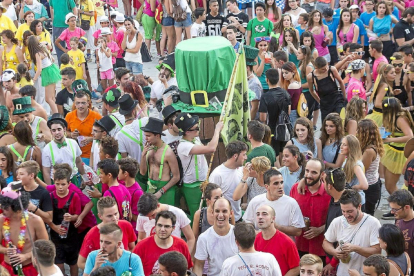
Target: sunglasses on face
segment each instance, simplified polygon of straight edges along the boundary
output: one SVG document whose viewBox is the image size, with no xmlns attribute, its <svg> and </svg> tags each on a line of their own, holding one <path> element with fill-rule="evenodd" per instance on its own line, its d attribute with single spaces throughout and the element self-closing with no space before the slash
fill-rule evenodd
<svg viewBox="0 0 414 276">
<path fill-rule="evenodd" d="M 270 42 L 270 37 L 257 37 L 254 39 L 256 43 L 258 43 L 262 41 Z"/>
<path fill-rule="evenodd" d="M 352 53 L 357 55 L 361 55 L 361 56 L 365 54 L 365 51 L 359 51 L 355 52 L 352 52 Z"/>
<path fill-rule="evenodd" d="M 395 68 L 398 67 L 403 67 L 403 64 L 401 63 L 397 64 L 393 64 L 393 65 Z"/>
</svg>

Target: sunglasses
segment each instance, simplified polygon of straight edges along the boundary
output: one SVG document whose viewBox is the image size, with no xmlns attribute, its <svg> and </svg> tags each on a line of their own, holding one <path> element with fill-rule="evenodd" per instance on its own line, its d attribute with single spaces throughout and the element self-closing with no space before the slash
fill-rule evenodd
<svg viewBox="0 0 414 276">
<path fill-rule="evenodd" d="M 365 54 L 365 51 L 359 51 L 355 52 L 352 52 L 352 53 L 357 55 L 361 55 L 361 56 Z"/>
<path fill-rule="evenodd" d="M 198 131 L 201 129 L 199 127 L 195 127 L 197 128 L 186 130 L 189 131 Z"/>
<path fill-rule="evenodd" d="M 401 63 L 399 64 L 394 64 L 392 65 L 396 68 L 397 67 L 403 67 L 403 64 Z"/>
<path fill-rule="evenodd" d="M 347 39 L 346 34 L 343 34 L 344 43 L 347 43 Z"/>
<path fill-rule="evenodd" d="M 258 43 L 262 41 L 270 42 L 270 37 L 257 37 L 254 39 L 256 43 Z"/>
<path fill-rule="evenodd" d="M 293 27 L 286 27 L 288 28 L 284 28 L 284 31 L 295 30 Z"/>
<path fill-rule="evenodd" d="M 334 183 L 334 179 L 333 175 L 336 170 L 342 170 L 342 168 L 337 168 L 329 171 L 330 174 L 330 178 L 332 182 L 333 185 Z"/>
</svg>

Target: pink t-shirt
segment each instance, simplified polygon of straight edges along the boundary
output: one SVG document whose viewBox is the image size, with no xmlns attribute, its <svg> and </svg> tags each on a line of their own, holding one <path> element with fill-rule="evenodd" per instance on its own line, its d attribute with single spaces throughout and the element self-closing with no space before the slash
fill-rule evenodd
<svg viewBox="0 0 414 276">
<path fill-rule="evenodd" d="M 374 83 L 378 75 L 378 65 L 382 62 L 386 63 L 387 65 L 388 63 L 388 61 L 386 57 L 382 55 L 380 58 L 376 59 L 375 60 L 373 64 L 373 68 L 372 75 L 374 81 Z"/>
<path fill-rule="evenodd" d="M 108 189 L 104 194 L 103 196 L 106 197 L 113 197 L 116 199 L 118 207 L 119 213 L 119 218 L 121 219 L 125 219 L 129 218 L 129 214 L 131 211 L 131 196 L 127 188 L 123 185 L 119 184 L 118 186 L 113 186 Z"/>
<path fill-rule="evenodd" d="M 129 192 L 131 196 L 131 211 L 133 215 L 138 215 L 139 213 L 137 207 L 138 202 L 140 198 L 144 193 L 144 192 L 139 185 L 138 182 L 135 182 L 132 186 L 128 187 L 125 186 Z M 136 221 L 131 221 L 131 223 L 135 231 L 136 231 Z M 119 181 L 120 184 L 125 185 L 125 182 L 123 181 Z"/>
<path fill-rule="evenodd" d="M 355 96 L 357 95 L 360 98 L 366 100 L 366 91 L 361 81 L 352 77 L 351 77 L 348 83 L 347 92 L 347 98 L 348 102 Z"/>
<path fill-rule="evenodd" d="M 120 48 L 116 42 L 112 41 L 108 43 L 107 42 L 107 46 L 111 51 L 112 52 L 118 52 L 118 56 L 119 54 Z M 115 64 L 116 63 L 116 59 L 113 55 L 112 57 L 112 64 Z"/>
<path fill-rule="evenodd" d="M 150 3 L 146 0 L 144 2 L 144 6 L 143 13 L 151 17 L 155 17 L 155 12 L 152 12 Z M 158 6 L 158 0 L 156 3 L 156 6 Z"/>
<path fill-rule="evenodd" d="M 115 41 L 117 44 L 119 49 L 118 54 L 116 58 L 123 58 L 122 53 L 123 55 L 123 51 L 124 52 L 121 46 L 124 36 L 124 32 L 121 28 L 120 30 L 114 31 L 114 35 Z M 109 45 L 108 46 L 109 48 Z"/>
<path fill-rule="evenodd" d="M 98 30 L 93 33 L 93 37 L 96 39 L 98 39 L 101 33 L 101 29 Z"/>
<path fill-rule="evenodd" d="M 65 41 L 67 49 L 70 50 L 71 50 L 70 44 L 70 40 L 72 37 L 76 37 L 80 38 L 85 35 L 85 31 L 82 29 L 78 27 L 77 26 L 73 32 L 68 29 L 69 28 L 65 29 L 59 37 L 62 41 Z"/>
<path fill-rule="evenodd" d="M 96 225 L 97 225 L 97 222 L 95 217 L 92 212 L 91 210 L 85 217 L 82 222 L 82 223 L 78 228 L 78 233 L 80 233 L 87 229 L 91 228 Z M 81 210 L 83 211 L 87 203 L 91 201 L 77 186 L 71 183 L 70 183 L 68 188 L 70 192 L 74 192 L 79 196 L 81 204 Z M 55 185 L 48 185 L 46 188 L 50 194 L 56 190 L 56 189 Z"/>
</svg>

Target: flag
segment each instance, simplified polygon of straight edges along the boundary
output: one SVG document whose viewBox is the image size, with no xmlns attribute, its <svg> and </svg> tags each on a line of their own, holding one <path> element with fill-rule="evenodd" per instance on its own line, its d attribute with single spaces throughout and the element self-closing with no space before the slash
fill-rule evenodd
<svg viewBox="0 0 414 276">
<path fill-rule="evenodd" d="M 242 46 L 240 46 L 239 51 L 230 80 L 229 86 L 227 90 L 228 95 L 227 98 L 227 105 L 225 102 L 224 104 L 221 116 L 224 118 L 224 125 L 221 134 L 221 136 L 225 146 L 230 142 L 238 140 L 241 141 L 248 142 L 247 137 L 247 125 L 250 120 L 250 112 L 248 86 L 245 52 Z"/>
</svg>

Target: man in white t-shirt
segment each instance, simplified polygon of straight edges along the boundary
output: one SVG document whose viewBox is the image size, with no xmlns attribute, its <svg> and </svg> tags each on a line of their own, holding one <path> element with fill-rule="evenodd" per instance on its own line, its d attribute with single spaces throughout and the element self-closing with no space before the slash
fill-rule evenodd
<svg viewBox="0 0 414 276">
<path fill-rule="evenodd" d="M 193 218 L 195 213 L 199 208 L 201 197 L 200 184 L 207 179 L 208 164 L 204 154 L 211 154 L 215 152 L 218 145 L 219 136 L 223 126 L 222 122 L 217 123 L 214 134 L 210 142 L 206 145 L 202 144 L 199 138 L 199 133 L 200 129 L 199 124 L 199 118 L 200 117 L 183 112 L 178 115 L 174 122 L 183 136 L 177 149 L 178 155 L 181 161 L 183 170 L 183 186 L 181 187 L 181 191 L 187 203 L 190 214 L 190 218 Z"/>
<path fill-rule="evenodd" d="M 351 268 L 356 270 L 362 275 L 363 263 L 366 258 L 372 255 L 381 253 L 378 237 L 378 232 L 381 225 L 378 219 L 361 211 L 361 198 L 357 190 L 349 189 L 344 191 L 339 201 L 343 215 L 334 219 L 325 233 L 325 239 L 323 243 L 323 247 L 327 254 L 331 255 L 341 261 L 338 266 L 337 271 L 338 276 L 350 275 L 347 270 Z M 336 249 L 333 244 L 337 241 L 339 245 Z"/>
<path fill-rule="evenodd" d="M 121 96 L 121 90 L 118 88 L 112 88 L 107 92 L 102 95 L 102 97 L 103 107 L 108 111 L 108 115 L 114 122 L 116 126 L 109 132 L 110 136 L 115 137 L 117 133 L 121 130 L 125 123 L 125 119 L 124 115 L 120 114 L 119 109 L 119 99 Z"/>
<path fill-rule="evenodd" d="M 196 8 L 194 11 L 194 13 L 196 20 L 191 27 L 191 38 L 201 37 L 205 37 L 206 35 L 206 27 L 204 22 L 202 21 L 205 21 L 206 17 L 205 9 L 203 8 Z"/>
<path fill-rule="evenodd" d="M 138 210 L 139 214 L 137 222 L 138 242 L 142 240 L 147 237 L 155 234 L 155 217 L 159 212 L 164 211 L 170 211 L 175 214 L 176 218 L 176 222 L 174 230 L 172 234 L 173 235 L 181 238 L 181 232 L 183 233 L 186 239 L 189 250 L 189 252 L 193 252 L 194 247 L 195 243 L 195 238 L 194 234 L 190 225 L 190 221 L 185 213 L 180 209 L 170 205 L 164 204 L 159 203 L 156 196 L 154 194 L 146 193 L 140 197 L 138 204 Z"/>
<path fill-rule="evenodd" d="M 177 81 L 174 74 L 175 68 L 175 58 L 173 53 L 167 56 L 161 64 L 155 67 L 161 72 L 158 76 L 159 80 L 154 82 L 151 87 L 151 93 L 150 97 L 152 105 L 155 105 L 157 100 L 161 99 L 164 92 L 167 88 L 173 85 L 178 86 Z"/>
<path fill-rule="evenodd" d="M 177 155 L 177 147 L 182 137 L 183 136 L 179 135 L 179 130 L 177 126 L 176 126 L 174 122 L 177 116 L 177 114 L 181 112 L 181 110 L 176 110 L 173 106 L 169 105 L 165 106 L 162 112 L 164 123 L 167 127 L 162 133 L 166 136 L 162 136 L 162 140 L 170 146 Z"/>
<path fill-rule="evenodd" d="M 243 171 L 243 165 L 247 157 L 247 153 L 248 147 L 244 142 L 240 141 L 233 141 L 228 144 L 225 149 L 227 160 L 222 164 L 214 169 L 209 178 L 209 182 L 217 184 L 221 187 L 224 197 L 230 201 L 231 203 L 235 218 L 236 222 L 240 220 L 242 216 L 241 207 L 241 200 L 233 201 L 233 195 L 234 191 L 238 185 L 242 181 Z"/>
<path fill-rule="evenodd" d="M 32 261 L 33 265 L 38 271 L 40 276 L 40 271 L 42 275 L 59 276 L 63 276 L 63 275 L 59 267 L 54 264 L 56 254 L 56 250 L 55 246 L 51 241 L 47 240 L 36 240 L 33 246 Z M 36 250 L 36 252 L 33 251 Z"/>
<path fill-rule="evenodd" d="M 194 263 L 193 272 L 198 276 L 202 276 L 205 261 L 208 261 L 208 271 L 207 275 L 212 276 L 219 276 L 223 264 L 226 259 L 235 255 L 239 252 L 235 239 L 234 230 L 233 232 L 234 226 L 230 224 L 229 220 L 233 212 L 229 201 L 224 198 L 219 198 L 213 203 L 214 225 L 199 236 L 197 243 L 196 251 L 194 257 Z"/>
<path fill-rule="evenodd" d="M 305 226 L 301 210 L 297 202 L 292 198 L 284 194 L 283 187 L 283 178 L 281 174 L 277 169 L 272 168 L 265 172 L 263 178 L 267 193 L 256 196 L 250 202 L 243 217 L 243 220 L 255 224 L 256 229 L 258 229 L 256 218 L 256 211 L 259 206 L 268 205 L 272 207 L 276 212 L 275 227 L 280 231 L 290 236 L 299 236 L 302 232 L 302 230 Z"/>
<path fill-rule="evenodd" d="M 240 222 L 235 225 L 234 230 L 235 239 L 239 249 L 239 254 L 229 258 L 224 261 L 220 275 L 222 276 L 243 275 L 279 276 L 282 275 L 279 265 L 275 258 L 272 254 L 264 252 L 257 252 L 254 247 L 254 243 L 256 234 L 254 226 L 250 223 Z"/>
</svg>

